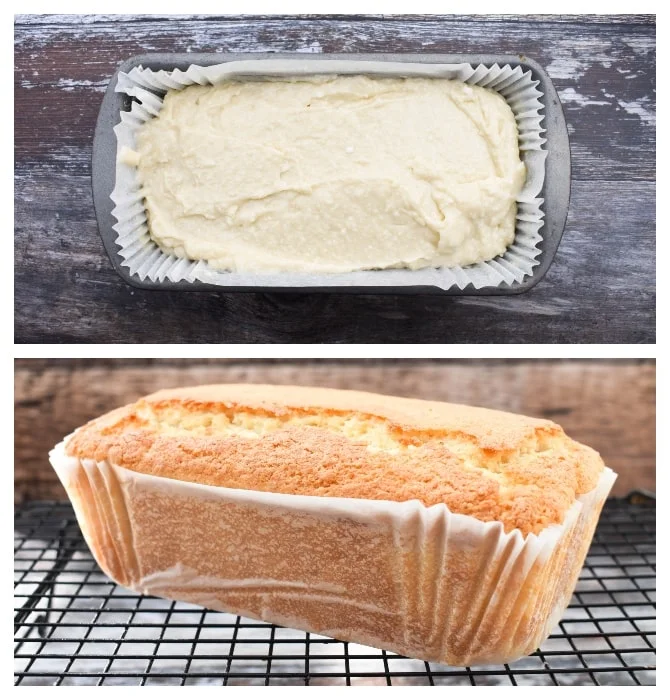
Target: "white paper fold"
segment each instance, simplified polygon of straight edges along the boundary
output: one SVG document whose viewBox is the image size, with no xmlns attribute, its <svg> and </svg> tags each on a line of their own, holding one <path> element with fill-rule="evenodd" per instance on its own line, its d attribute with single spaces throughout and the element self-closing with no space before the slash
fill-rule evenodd
<svg viewBox="0 0 670 700">
<path fill-rule="evenodd" d="M 111 197 L 115 205 L 112 213 L 118 222 L 114 226 L 124 266 L 143 280 L 200 282 L 229 287 L 285 287 L 376 286 L 380 287 L 435 286 L 445 290 L 455 287 L 462 289 L 471 284 L 477 289 L 487 286 L 499 286 L 523 281 L 538 263 L 543 218 L 542 200 L 539 196 L 544 182 L 546 153 L 541 114 L 543 94 L 529 71 L 520 67 L 459 64 L 432 64 L 344 60 L 321 61 L 306 59 L 268 59 L 264 60 L 235 60 L 208 67 L 192 65 L 187 70 L 159 71 L 136 67 L 126 74 L 120 72 L 115 90 L 136 98 L 130 111 L 120 113 L 120 122 L 114 129 L 117 139 L 116 182 Z M 458 80 L 496 90 L 505 98 L 515 114 L 519 131 L 519 149 L 527 170 L 526 184 L 519 195 L 515 239 L 504 255 L 489 261 L 465 267 L 359 271 L 336 274 L 256 273 L 223 272 L 213 269 L 204 261 L 191 261 L 163 252 L 150 237 L 146 215 L 135 168 L 120 162 L 118 155 L 124 146 L 134 149 L 137 130 L 146 121 L 156 116 L 162 107 L 162 97 L 167 89 L 180 89 L 192 84 L 213 85 L 230 78 L 360 73 L 391 76 L 437 77 Z"/>
</svg>

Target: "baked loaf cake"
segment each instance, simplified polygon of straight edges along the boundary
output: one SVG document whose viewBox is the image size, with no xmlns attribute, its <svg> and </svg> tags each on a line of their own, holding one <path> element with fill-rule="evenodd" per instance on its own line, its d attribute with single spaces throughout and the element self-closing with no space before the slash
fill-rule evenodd
<svg viewBox="0 0 670 700">
<path fill-rule="evenodd" d="M 360 75 L 228 80 L 215 85 L 196 85 L 166 93 L 160 113 L 139 128 L 135 150 L 123 150 L 122 161 L 137 168 L 152 239 L 166 252 L 194 260 L 206 260 L 215 269 L 245 272 L 290 272 L 334 273 L 374 269 L 460 266 L 492 259 L 503 254 L 515 236 L 516 202 L 527 175 L 520 157 L 517 125 L 512 109 L 496 91 L 454 80 L 421 78 L 376 78 Z"/>
<path fill-rule="evenodd" d="M 401 654 L 458 665 L 508 661 L 533 651 L 552 630 L 569 601 L 602 506 L 615 477 L 596 452 L 572 440 L 553 422 L 477 408 L 347 391 L 286 386 L 224 385 L 162 391 L 105 415 L 75 432 L 52 452 L 52 462 L 70 496 L 87 542 L 103 570 L 122 586 L 396 651 Z"/>
</svg>

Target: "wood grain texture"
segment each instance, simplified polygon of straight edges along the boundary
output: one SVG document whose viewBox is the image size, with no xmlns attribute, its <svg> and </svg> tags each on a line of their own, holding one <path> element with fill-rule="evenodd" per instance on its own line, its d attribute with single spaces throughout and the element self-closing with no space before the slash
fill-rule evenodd
<svg viewBox="0 0 670 700">
<path fill-rule="evenodd" d="M 19 17 L 15 26 L 15 338 L 17 342 L 603 342 L 649 343 L 655 340 L 655 26 L 653 16 L 599 17 L 597 22 L 581 17 L 438 16 L 308 17 L 124 17 Z M 546 67 L 561 96 L 570 130 L 573 165 L 572 202 L 565 235 L 553 268 L 534 290 L 515 298 L 463 298 L 286 294 L 174 293 L 135 290 L 121 281 L 110 266 L 97 232 L 90 189 L 90 161 L 93 130 L 102 94 L 116 66 L 131 55 L 155 51 L 431 52 L 495 52 L 528 54 Z"/>
<path fill-rule="evenodd" d="M 235 21 L 247 21 L 249 17 L 225 15 L 179 15 L 175 14 L 163 15 L 104 14 L 92 15 L 55 14 L 43 15 L 15 15 L 16 25 L 97 24 L 111 21 L 120 23 L 157 22 L 180 20 Z M 655 22 L 655 15 L 635 14 L 618 14 L 614 15 L 594 14 L 573 15 L 569 14 L 554 15 L 540 14 L 508 15 L 498 14 L 486 14 L 486 21 L 514 22 L 521 23 L 588 23 L 623 24 L 649 24 Z M 328 15 L 329 18 L 350 21 L 394 21 L 425 20 L 428 16 L 411 14 L 395 15 L 376 14 L 356 15 Z M 302 19 L 322 19 L 324 15 L 314 14 L 307 14 L 299 16 L 281 15 L 254 15 L 255 20 Z M 480 20 L 484 17 L 480 14 L 468 15 L 443 15 L 435 14 L 431 18 L 437 20 Z"/>
<path fill-rule="evenodd" d="M 152 360 L 74 361 L 26 360 L 16 362 L 15 381 L 15 500 L 65 496 L 47 460 L 47 452 L 67 433 L 98 415 L 158 389 L 202 383 L 246 382 L 313 385 L 362 390 L 484 406 L 551 419 L 561 424 L 572 437 L 599 450 L 608 465 L 620 474 L 615 493 L 624 495 L 634 488 L 655 489 L 655 367 L 652 361 L 344 361 Z"/>
</svg>

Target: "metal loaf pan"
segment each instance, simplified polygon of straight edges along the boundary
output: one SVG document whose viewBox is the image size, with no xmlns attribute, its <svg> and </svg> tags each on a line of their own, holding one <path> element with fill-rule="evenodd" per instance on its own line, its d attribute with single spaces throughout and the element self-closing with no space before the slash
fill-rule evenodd
<svg viewBox="0 0 670 700">
<path fill-rule="evenodd" d="M 253 53 L 217 54 L 156 53 L 132 57 L 124 62 L 113 76 L 105 93 L 98 117 L 93 144 L 92 169 L 92 185 L 96 215 L 101 237 L 114 268 L 127 283 L 142 289 L 176 289 L 187 291 L 217 290 L 228 292 L 321 292 L 395 294 L 495 295 L 517 294 L 529 290 L 544 277 L 553 260 L 562 236 L 568 212 L 570 189 L 570 153 L 567 127 L 558 95 L 547 73 L 534 61 L 522 55 L 384 54 L 312 54 L 310 60 L 344 60 L 434 63 L 506 64 L 530 70 L 543 94 L 546 159 L 544 184 L 539 196 L 544 199 L 544 219 L 539 263 L 522 282 L 476 289 L 470 284 L 463 290 L 453 287 L 447 290 L 425 285 L 391 287 L 370 285 L 360 286 L 281 286 L 223 286 L 199 282 L 143 281 L 123 266 L 116 242 L 117 233 L 112 228 L 116 221 L 112 215 L 113 203 L 110 196 L 114 188 L 117 145 L 113 129 L 120 122 L 120 112 L 130 110 L 131 99 L 124 94 L 115 92 L 119 72 L 126 73 L 137 66 L 158 70 L 186 69 L 193 64 L 207 66 L 231 61 L 267 59 L 284 59 L 305 60 L 304 54 Z"/>
</svg>

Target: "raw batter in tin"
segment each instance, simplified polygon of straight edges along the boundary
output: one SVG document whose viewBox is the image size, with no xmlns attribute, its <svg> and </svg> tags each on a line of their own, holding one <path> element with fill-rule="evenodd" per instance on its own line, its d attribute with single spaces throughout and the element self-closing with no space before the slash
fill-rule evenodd
<svg viewBox="0 0 670 700">
<path fill-rule="evenodd" d="M 139 130 L 136 151 L 124 151 L 123 160 L 137 166 L 153 238 L 162 249 L 195 260 L 206 260 L 216 269 L 249 272 L 287 271 L 328 273 L 399 267 L 413 268 L 464 265 L 495 258 L 514 240 L 516 201 L 525 179 L 514 115 L 504 99 L 494 91 L 444 79 L 323 76 L 310 78 L 226 81 L 216 86 L 193 86 L 166 94 L 162 111 Z"/>
</svg>

